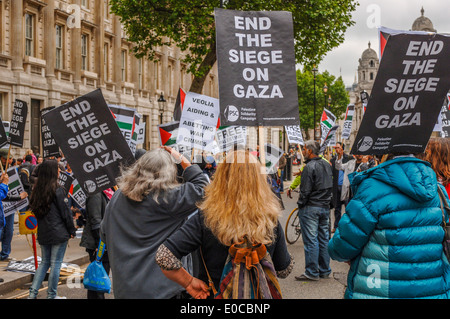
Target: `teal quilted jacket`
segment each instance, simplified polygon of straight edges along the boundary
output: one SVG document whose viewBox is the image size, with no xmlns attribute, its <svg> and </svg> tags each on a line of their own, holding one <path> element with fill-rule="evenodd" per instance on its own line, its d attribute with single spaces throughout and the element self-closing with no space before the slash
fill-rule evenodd
<svg viewBox="0 0 450 319">
<path fill-rule="evenodd" d="M 450 298 L 450 266 L 443 252 L 442 244 L 444 232 L 441 226 L 442 216 L 438 194 L 436 176 L 428 163 L 411 157 L 401 157 L 383 163 L 378 166 L 364 172 L 351 174 L 350 179 L 354 196 L 347 206 L 328 248 L 331 258 L 340 261 L 351 261 L 345 298 L 359 299 L 366 298 Z"/>
</svg>

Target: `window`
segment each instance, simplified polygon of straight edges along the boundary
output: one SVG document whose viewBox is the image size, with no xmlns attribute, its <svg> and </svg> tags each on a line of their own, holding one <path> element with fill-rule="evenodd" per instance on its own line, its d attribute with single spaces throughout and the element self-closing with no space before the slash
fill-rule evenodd
<svg viewBox="0 0 450 319">
<path fill-rule="evenodd" d="M 374 79 L 374 75 L 372 71 L 370 74 L 370 80 L 373 80 Z"/>
<path fill-rule="evenodd" d="M 138 86 L 139 90 L 143 89 L 143 68 L 142 59 L 139 59 L 138 62 Z"/>
<path fill-rule="evenodd" d="M 173 71 L 172 65 L 169 64 L 168 69 L 168 75 L 167 73 L 168 79 L 168 90 L 167 95 L 170 96 L 172 95 L 173 78 Z"/>
<path fill-rule="evenodd" d="M 25 55 L 28 56 L 34 56 L 34 17 L 32 14 L 26 13 L 25 16 Z"/>
<path fill-rule="evenodd" d="M 87 9 L 89 8 L 89 0 L 81 0 L 81 6 Z"/>
<path fill-rule="evenodd" d="M 63 67 L 63 34 L 62 36 L 63 31 L 63 27 L 57 24 L 55 28 L 56 32 L 56 50 L 55 63 L 55 67 L 58 69 L 62 69 Z"/>
<path fill-rule="evenodd" d="M 110 44 L 106 43 L 104 45 L 104 53 L 103 70 L 104 80 L 105 82 L 108 81 L 109 77 L 108 71 L 109 69 L 109 45 Z"/>
<path fill-rule="evenodd" d="M 157 61 L 155 61 L 154 64 L 154 82 L 155 90 L 159 88 L 159 64 L 161 64 Z"/>
<path fill-rule="evenodd" d="M 121 78 L 123 82 L 126 82 L 127 80 L 127 52 L 126 50 L 122 50 L 121 53 Z"/>
<path fill-rule="evenodd" d="M 81 69 L 87 71 L 88 69 L 88 37 L 86 34 L 82 34 L 81 41 L 81 48 L 82 62 Z"/>
</svg>

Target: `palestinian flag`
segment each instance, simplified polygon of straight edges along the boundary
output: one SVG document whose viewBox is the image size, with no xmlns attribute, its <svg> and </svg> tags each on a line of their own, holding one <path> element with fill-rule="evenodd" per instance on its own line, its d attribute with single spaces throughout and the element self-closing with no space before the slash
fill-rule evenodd
<svg viewBox="0 0 450 319">
<path fill-rule="evenodd" d="M 379 48 L 380 56 L 380 61 L 383 54 L 384 50 L 384 49 L 387 43 L 388 39 L 390 35 L 390 34 L 385 31 L 382 30 L 385 30 L 380 28 L 379 33 L 379 38 L 380 50 Z"/>
<path fill-rule="evenodd" d="M 178 92 L 176 101 L 175 103 L 173 115 L 174 121 L 180 121 L 181 116 L 184 104 L 186 93 L 180 88 Z"/>
<path fill-rule="evenodd" d="M 119 128 L 123 134 L 126 138 L 128 144 L 134 132 L 135 128 L 135 113 L 136 113 L 135 109 L 129 108 L 124 106 L 112 105 L 108 105 L 109 108 Z"/>
<path fill-rule="evenodd" d="M 335 122 L 336 118 L 336 116 L 330 112 L 330 111 L 325 108 L 324 109 L 321 120 L 321 125 L 323 125 L 330 129 L 332 128 Z"/>
<path fill-rule="evenodd" d="M 178 134 L 179 122 L 175 121 L 165 124 L 158 125 L 158 130 L 160 137 L 160 142 L 161 146 L 171 146 L 175 144 L 176 144 Z"/>
</svg>

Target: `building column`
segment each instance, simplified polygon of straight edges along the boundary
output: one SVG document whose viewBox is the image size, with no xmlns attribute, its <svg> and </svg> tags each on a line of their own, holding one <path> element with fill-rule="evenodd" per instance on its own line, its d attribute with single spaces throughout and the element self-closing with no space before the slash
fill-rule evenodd
<svg viewBox="0 0 450 319">
<path fill-rule="evenodd" d="M 74 73 L 73 72 L 73 77 L 74 87 L 77 91 L 77 95 L 78 95 L 81 83 L 81 66 L 82 62 L 81 55 L 81 28 L 75 28 L 77 27 L 71 29 L 71 69 Z M 81 0 L 73 0 L 72 4 L 77 5 L 81 8 Z"/>
<path fill-rule="evenodd" d="M 56 42 L 55 19 L 55 8 L 54 1 L 48 1 L 47 5 L 44 9 L 44 35 L 45 41 L 43 41 L 44 45 L 44 58 L 46 61 L 46 75 L 49 79 L 55 77 L 54 71 L 55 67 L 56 60 L 55 53 Z"/>
<path fill-rule="evenodd" d="M 96 1 L 96 7 L 95 9 L 97 13 L 96 17 L 96 21 L 97 27 L 95 31 L 95 36 L 97 40 L 96 42 L 95 67 L 95 71 L 98 75 L 98 87 L 105 87 L 104 60 L 104 45 L 105 41 L 104 40 L 105 36 L 104 35 L 105 25 L 104 20 L 105 14 L 103 1 Z"/>
<path fill-rule="evenodd" d="M 120 102 L 120 96 L 122 92 L 121 66 L 121 53 L 122 33 L 121 24 L 118 16 L 113 15 L 114 31 L 115 36 L 113 42 L 113 77 L 112 79 L 115 84 L 115 90 L 117 97 Z"/>
<path fill-rule="evenodd" d="M 23 15 L 23 0 L 17 1 L 10 1 L 11 9 L 11 45 L 12 67 L 12 71 L 23 71 L 24 44 Z"/>
</svg>

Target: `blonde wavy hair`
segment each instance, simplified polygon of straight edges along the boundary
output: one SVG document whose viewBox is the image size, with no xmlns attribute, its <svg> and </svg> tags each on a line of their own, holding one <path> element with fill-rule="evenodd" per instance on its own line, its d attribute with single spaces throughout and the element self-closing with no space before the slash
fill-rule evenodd
<svg viewBox="0 0 450 319">
<path fill-rule="evenodd" d="M 281 209 L 278 199 L 269 186 L 266 175 L 262 173 L 264 168 L 254 156 L 247 151 L 238 150 L 228 153 L 223 163 L 219 164 L 212 182 L 206 187 L 204 200 L 197 205 L 203 212 L 205 219 L 205 224 L 222 244 L 227 246 L 242 241 L 245 237 L 254 243 L 271 244 L 275 238 L 274 230 L 277 225 Z"/>
<path fill-rule="evenodd" d="M 179 185 L 176 178 L 177 174 L 177 169 L 174 161 L 171 155 L 163 149 L 156 149 L 147 152 L 141 157 L 131 166 L 122 172 L 121 176 L 117 180 L 119 189 L 129 199 L 139 202 L 145 199 L 151 192 L 154 200 L 158 203 L 158 198 L 160 194 L 164 195 L 169 190 L 174 188 Z M 167 198 L 163 197 L 167 203 Z"/>
</svg>

